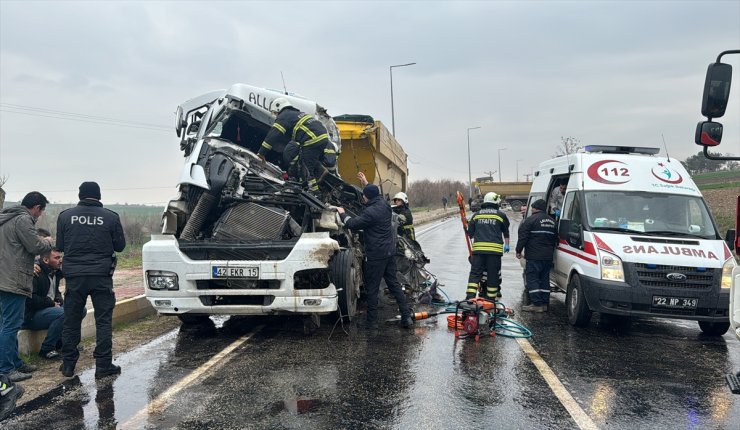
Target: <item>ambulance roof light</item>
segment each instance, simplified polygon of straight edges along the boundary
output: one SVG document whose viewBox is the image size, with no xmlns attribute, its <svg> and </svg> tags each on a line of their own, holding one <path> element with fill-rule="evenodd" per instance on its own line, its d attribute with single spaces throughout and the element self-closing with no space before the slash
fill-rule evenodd
<svg viewBox="0 0 740 430">
<path fill-rule="evenodd" d="M 660 149 L 652 147 L 639 147 L 619 146 L 597 145 L 587 145 L 584 149 L 585 151 L 590 153 L 597 152 L 606 153 L 627 154 L 634 153 L 638 154 L 655 155 L 659 153 Z"/>
</svg>

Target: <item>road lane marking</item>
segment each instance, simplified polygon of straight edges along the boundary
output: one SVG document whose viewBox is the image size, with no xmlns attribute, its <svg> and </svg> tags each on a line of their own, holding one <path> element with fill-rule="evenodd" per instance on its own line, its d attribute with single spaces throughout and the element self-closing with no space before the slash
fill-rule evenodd
<svg viewBox="0 0 740 430">
<path fill-rule="evenodd" d="M 143 428 L 142 422 L 149 416 L 155 413 L 162 411 L 168 404 L 171 398 L 178 393 L 184 388 L 201 378 L 211 370 L 215 371 L 219 369 L 230 360 L 229 354 L 249 340 L 265 326 L 260 324 L 253 331 L 246 334 L 233 342 L 198 368 L 193 371 L 189 374 L 181 379 L 154 399 L 145 407 L 140 410 L 134 415 L 122 424 L 121 428 L 124 429 L 130 428 L 135 429 Z"/>
<path fill-rule="evenodd" d="M 536 351 L 527 339 L 517 338 L 516 340 L 524 352 L 536 367 L 558 399 L 574 420 L 580 429 L 597 430 L 598 428 L 594 422 L 578 404 L 541 356 Z"/>
</svg>

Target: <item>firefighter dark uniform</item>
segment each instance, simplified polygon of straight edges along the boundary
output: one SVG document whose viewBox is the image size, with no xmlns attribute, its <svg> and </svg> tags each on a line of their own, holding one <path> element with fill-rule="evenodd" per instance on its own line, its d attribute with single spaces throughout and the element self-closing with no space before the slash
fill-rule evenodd
<svg viewBox="0 0 740 430">
<path fill-rule="evenodd" d="M 121 368 L 112 364 L 112 317 L 115 301 L 112 279 L 116 261 L 115 253 L 123 251 L 126 244 L 122 226 L 118 214 L 103 207 L 100 201 L 100 188 L 96 182 L 84 182 L 80 187 L 80 201 L 76 207 L 61 212 L 57 221 L 57 234 L 56 245 L 64 254 L 64 269 L 66 282 L 65 301 L 65 316 L 62 333 L 63 359 L 61 370 L 64 376 L 70 377 L 74 375 L 74 369 L 79 356 L 78 345 L 80 341 L 83 312 L 88 296 L 92 298 L 96 328 L 96 345 L 93 355 L 96 361 L 96 378 L 119 373 Z"/>
<path fill-rule="evenodd" d="M 484 272 L 487 272 L 487 287 L 484 293 L 487 298 L 493 300 L 498 296 L 501 283 L 501 258 L 504 252 L 508 247 L 504 242 L 508 242 L 509 234 L 509 221 L 505 214 L 498 209 L 498 205 L 484 202 L 481 209 L 472 216 L 468 228 L 468 233 L 473 242 L 471 267 L 466 294 L 466 298 L 474 298 Z"/>
<path fill-rule="evenodd" d="M 310 114 L 303 113 L 291 106 L 286 106 L 278 113 L 274 123 L 265 138 L 258 153 L 261 157 L 268 153 L 268 151 L 273 150 L 282 154 L 289 142 L 295 142 L 299 147 L 298 158 L 307 171 L 308 189 L 313 192 L 318 192 L 318 180 L 324 174 L 325 170 L 321 161 L 328 143 L 328 133 L 324 125 Z"/>
<path fill-rule="evenodd" d="M 399 224 L 397 234 L 404 237 L 415 241 L 415 232 L 413 224 L 413 216 L 408 205 L 402 204 L 397 206 L 393 207 L 393 211 L 398 215 Z"/>
</svg>

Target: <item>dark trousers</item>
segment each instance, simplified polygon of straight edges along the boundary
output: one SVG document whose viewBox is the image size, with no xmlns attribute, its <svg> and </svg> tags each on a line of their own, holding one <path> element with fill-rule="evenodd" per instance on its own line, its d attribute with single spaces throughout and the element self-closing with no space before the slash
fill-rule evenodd
<svg viewBox="0 0 740 430">
<path fill-rule="evenodd" d="M 79 357 L 78 345 L 81 337 L 81 324 L 83 312 L 88 295 L 92 298 L 96 328 L 96 345 L 93 355 L 96 360 L 96 367 L 109 367 L 112 362 L 112 316 L 115 305 L 115 297 L 111 276 L 83 276 L 79 277 L 66 278 L 65 313 L 62 335 L 63 346 L 62 351 L 63 359 L 66 364 L 75 365 Z"/>
<path fill-rule="evenodd" d="M 377 324 L 378 320 L 378 312 L 379 288 L 381 279 L 385 279 L 387 285 L 389 290 L 396 300 L 402 318 L 410 317 L 410 311 L 408 307 L 405 295 L 401 286 L 397 279 L 397 269 L 394 255 L 384 259 L 365 261 L 363 273 L 365 292 L 367 299 L 367 320 L 368 326 Z"/>
<path fill-rule="evenodd" d="M 531 301 L 533 305 L 538 306 L 548 305 L 550 294 L 549 274 L 553 265 L 552 261 L 546 260 L 527 260 L 525 268 L 526 286 Z"/>
<path fill-rule="evenodd" d="M 302 146 L 300 149 L 300 154 L 299 159 L 307 173 L 308 186 L 310 191 L 315 192 L 319 190 L 318 185 L 318 181 L 325 169 L 321 162 L 328 141 L 324 140 L 308 146 Z"/>
<path fill-rule="evenodd" d="M 466 294 L 466 298 L 474 298 L 484 272 L 487 272 L 487 287 L 485 292 L 485 297 L 489 299 L 495 299 L 500 291 L 501 279 L 501 255 L 485 253 L 473 253 L 471 267 Z"/>
</svg>

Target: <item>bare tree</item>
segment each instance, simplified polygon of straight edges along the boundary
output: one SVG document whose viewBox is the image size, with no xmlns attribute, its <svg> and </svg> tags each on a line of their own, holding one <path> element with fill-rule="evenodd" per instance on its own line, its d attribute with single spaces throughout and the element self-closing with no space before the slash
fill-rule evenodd
<svg viewBox="0 0 740 430">
<path fill-rule="evenodd" d="M 4 184 L 7 182 L 7 176 L 0 176 L 0 209 L 2 209 L 3 208 L 6 194 L 5 190 L 3 188 Z"/>
<path fill-rule="evenodd" d="M 571 136 L 567 137 L 561 137 L 561 142 L 556 148 L 556 152 L 552 158 L 568 154 L 572 154 L 583 148 L 579 139 Z"/>
<path fill-rule="evenodd" d="M 449 205 L 454 205 L 456 201 L 456 192 L 461 191 L 467 200 L 469 185 L 461 181 L 457 181 L 449 179 L 437 180 L 433 181 L 426 179 L 412 182 L 411 182 L 407 191 L 410 201 L 411 208 L 419 208 L 424 207 L 428 208 L 435 207 L 442 207 L 442 197 L 446 198 Z"/>
</svg>

